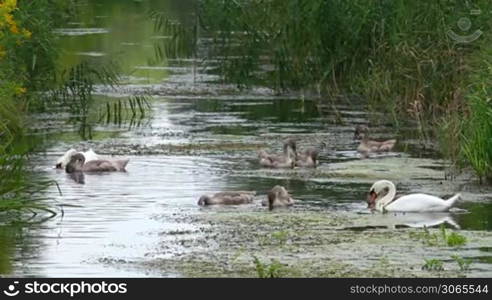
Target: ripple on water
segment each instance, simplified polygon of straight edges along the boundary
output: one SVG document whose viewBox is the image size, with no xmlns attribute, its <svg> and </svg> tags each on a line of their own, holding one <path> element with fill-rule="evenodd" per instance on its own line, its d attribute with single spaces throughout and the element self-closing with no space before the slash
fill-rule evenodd
<svg viewBox="0 0 492 300">
<path fill-rule="evenodd" d="M 111 31 L 110 30 L 106 28 L 61 28 L 54 30 L 55 33 L 62 36 L 82 36 L 86 35 L 103 34 L 107 34 Z"/>
</svg>

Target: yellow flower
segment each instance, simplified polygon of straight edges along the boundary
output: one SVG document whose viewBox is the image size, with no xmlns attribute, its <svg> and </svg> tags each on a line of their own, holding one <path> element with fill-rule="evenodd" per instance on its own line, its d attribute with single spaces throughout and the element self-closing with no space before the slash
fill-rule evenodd
<svg viewBox="0 0 492 300">
<path fill-rule="evenodd" d="M 19 34 L 19 30 L 17 26 L 15 24 L 10 26 L 10 31 L 14 34 Z"/>
<path fill-rule="evenodd" d="M 15 9 L 17 6 L 17 0 L 5 0 L 3 4 L 1 5 L 5 8 L 10 11 Z"/>
<path fill-rule="evenodd" d="M 7 24 L 11 32 L 17 34 L 19 31 L 16 23 L 11 13 L 15 10 L 17 5 L 17 1 L 15 0 L 5 0 L 0 5 L 0 29 L 6 25 L 4 24 Z"/>
<path fill-rule="evenodd" d="M 12 15 L 10 14 L 6 14 L 5 13 L 4 18 L 7 23 L 7 24 L 12 25 L 16 25 L 15 20 L 14 20 Z"/>
</svg>

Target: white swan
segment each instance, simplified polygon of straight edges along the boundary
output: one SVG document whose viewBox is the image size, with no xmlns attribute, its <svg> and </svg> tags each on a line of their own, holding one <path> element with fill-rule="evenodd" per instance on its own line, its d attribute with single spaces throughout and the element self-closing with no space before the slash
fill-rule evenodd
<svg viewBox="0 0 492 300">
<path fill-rule="evenodd" d="M 370 190 L 368 198 L 368 205 L 370 209 L 375 209 L 381 212 L 387 211 L 408 212 L 437 212 L 448 211 L 461 196 L 460 193 L 446 200 L 431 195 L 423 194 L 412 194 L 403 196 L 395 199 L 396 191 L 395 185 L 391 181 L 385 180 L 375 182 Z"/>
<path fill-rule="evenodd" d="M 66 166 L 70 161 L 72 156 L 78 153 L 80 153 L 74 149 L 72 148 L 67 151 L 63 156 L 58 159 L 56 163 L 55 168 L 64 169 L 66 168 Z M 91 149 L 87 150 L 89 151 L 83 152 L 79 152 L 84 156 L 85 160 L 85 162 L 97 160 L 101 159 L 102 158 Z"/>
</svg>

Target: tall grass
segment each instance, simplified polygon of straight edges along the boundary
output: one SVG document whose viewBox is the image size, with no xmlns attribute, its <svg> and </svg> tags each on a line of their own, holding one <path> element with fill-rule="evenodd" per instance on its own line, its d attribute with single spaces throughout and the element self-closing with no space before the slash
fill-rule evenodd
<svg viewBox="0 0 492 300">
<path fill-rule="evenodd" d="M 366 1 L 361 0 L 351 1 L 336 0 L 322 1 L 290 0 L 254 1 L 222 1 L 204 0 L 202 6 L 202 25 L 215 40 L 215 56 L 222 57 L 221 66 L 225 77 L 229 80 L 236 80 L 242 84 L 259 80 L 280 90 L 307 88 L 317 88 L 331 93 L 348 90 L 363 93 L 372 105 L 394 103 L 390 108 L 404 112 L 415 107 L 418 101 L 425 113 L 441 109 L 441 105 L 451 97 L 454 84 L 460 80 L 460 66 L 466 51 L 461 52 L 446 34 L 460 16 L 458 12 L 467 10 L 463 1 L 410 1 L 400 0 Z M 485 9 L 492 6 L 486 1 L 479 1 Z M 488 22 L 482 20 L 478 25 L 484 30 Z M 269 71 L 263 71 L 265 64 L 273 68 Z"/>
<path fill-rule="evenodd" d="M 492 180 L 492 48 L 485 48 L 472 59 L 469 66 L 473 73 L 467 82 L 466 97 L 468 111 L 464 111 L 466 118 L 462 119 L 461 124 L 462 128 L 459 142 L 462 152 L 462 158 L 471 165 L 480 179 L 480 183 L 484 179 Z M 488 38 L 484 43 L 490 40 Z"/>
</svg>

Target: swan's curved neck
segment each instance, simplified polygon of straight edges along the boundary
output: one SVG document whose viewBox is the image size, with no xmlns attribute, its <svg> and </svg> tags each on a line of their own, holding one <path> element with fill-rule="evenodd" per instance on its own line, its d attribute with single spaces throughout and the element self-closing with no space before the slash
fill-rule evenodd
<svg viewBox="0 0 492 300">
<path fill-rule="evenodd" d="M 392 202 L 396 195 L 396 189 L 395 185 L 391 182 L 386 182 L 384 186 L 388 188 L 388 193 L 381 198 L 376 201 L 376 209 L 382 212 L 387 205 Z"/>
</svg>

